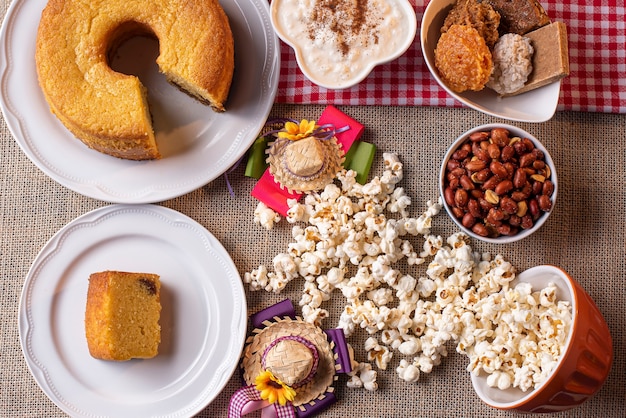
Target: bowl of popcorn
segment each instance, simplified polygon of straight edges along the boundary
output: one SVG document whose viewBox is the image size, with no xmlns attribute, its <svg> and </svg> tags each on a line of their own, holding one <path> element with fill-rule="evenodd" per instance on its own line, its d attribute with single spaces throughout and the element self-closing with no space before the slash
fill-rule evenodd
<svg viewBox="0 0 626 418">
<path fill-rule="evenodd" d="M 464 133 L 455 140 L 445 155 L 440 170 L 440 181 L 439 185 L 444 207 L 454 222 L 467 234 L 473 238 L 492 243 L 511 243 L 527 237 L 539 229 L 546 221 L 554 207 L 557 195 L 557 176 L 554 164 L 547 150 L 536 138 L 524 130 L 510 125 L 497 123 L 478 126 Z"/>
<path fill-rule="evenodd" d="M 566 26 L 561 22 L 552 22 L 538 0 L 522 0 L 515 2 L 508 0 L 431 0 L 425 10 L 421 25 L 421 46 L 425 61 L 433 77 L 446 92 L 463 104 L 484 113 L 510 120 L 528 122 L 543 122 L 549 120 L 555 113 L 559 98 L 561 79 L 569 74 L 567 35 Z"/>
<path fill-rule="evenodd" d="M 321 1 L 273 0 L 270 6 L 270 19 L 277 36 L 294 50 L 299 68 L 310 81 L 322 87 L 333 89 L 344 89 L 354 86 L 367 77 L 374 67 L 400 57 L 413 43 L 417 30 L 417 22 L 415 11 L 408 0 L 375 0 L 364 2 Z"/>
<path fill-rule="evenodd" d="M 608 376 L 613 360 L 612 339 L 607 325 L 600 311 L 591 298 L 571 276 L 559 267 L 548 265 L 541 265 L 529 269 L 517 275 L 504 295 L 501 305 L 510 305 L 511 309 L 504 309 L 492 339 L 489 352 L 476 345 L 472 354 L 481 367 L 475 367 L 471 374 L 472 385 L 481 400 L 495 408 L 541 413 L 562 411 L 579 405 L 598 391 Z"/>
</svg>

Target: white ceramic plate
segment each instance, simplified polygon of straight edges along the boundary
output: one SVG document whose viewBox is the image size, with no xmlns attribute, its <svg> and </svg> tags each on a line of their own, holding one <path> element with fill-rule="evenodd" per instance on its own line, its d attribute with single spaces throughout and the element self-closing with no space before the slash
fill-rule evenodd
<svg viewBox="0 0 626 418">
<path fill-rule="evenodd" d="M 277 89 L 280 66 L 279 42 L 271 27 L 267 0 L 222 0 L 222 5 L 230 20 L 235 42 L 235 72 L 226 112 L 218 114 L 168 84 L 149 56 L 154 48 L 135 42 L 126 46 L 134 50 L 120 58 L 122 68 L 130 62 L 138 62 L 134 69 L 148 88 L 158 144 L 164 158 L 158 161 L 136 162 L 117 159 L 89 149 L 78 140 L 51 114 L 38 84 L 34 59 L 36 36 L 40 14 L 48 0 L 15 0 L 9 8 L 0 35 L 0 69 L 1 85 L 0 104 L 9 128 L 27 157 L 47 175 L 64 186 L 89 197 L 116 203 L 153 203 L 182 195 L 203 186 L 218 177 L 242 157 L 262 128 L 271 109 Z M 144 54 L 144 59 L 136 60 L 137 54 Z"/>
<path fill-rule="evenodd" d="M 211 402 L 223 388 L 236 368 L 246 336 L 247 312 L 244 289 L 236 268 L 226 251 L 211 233 L 191 219 L 173 210 L 154 205 L 110 205 L 80 216 L 56 233 L 36 257 L 25 281 L 19 308 L 19 324 L 20 340 L 27 364 L 35 379 L 46 395 L 63 411 L 75 417 L 136 417 L 149 416 L 172 417 L 192 416 Z M 84 331 L 84 317 L 89 274 L 105 270 L 117 270 L 160 274 L 162 286 L 161 341 L 158 355 L 151 359 L 114 362 L 94 359 L 89 354 Z"/>
<path fill-rule="evenodd" d="M 478 92 L 455 93 L 442 81 L 435 66 L 434 51 L 440 36 L 440 29 L 451 6 L 456 0 L 431 0 L 424 13 L 421 25 L 421 46 L 424 57 L 431 74 L 442 88 L 455 99 L 467 106 L 490 115 L 510 120 L 524 122 L 544 122 L 552 118 L 556 110 L 559 98 L 561 82 L 560 80 L 534 90 L 515 96 L 501 97 L 493 90 L 486 88 Z"/>
</svg>

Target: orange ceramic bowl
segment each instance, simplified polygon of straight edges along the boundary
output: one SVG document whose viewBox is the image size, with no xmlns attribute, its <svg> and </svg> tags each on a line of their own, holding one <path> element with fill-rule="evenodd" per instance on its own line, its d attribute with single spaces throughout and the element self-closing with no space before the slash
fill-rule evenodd
<svg viewBox="0 0 626 418">
<path fill-rule="evenodd" d="M 544 265 L 531 268 L 519 274 L 512 285 L 518 282 L 529 282 L 535 291 L 541 289 L 551 282 L 557 286 L 557 299 L 570 301 L 572 308 L 572 324 L 564 352 L 553 371 L 543 383 L 525 393 L 516 387 L 503 390 L 487 386 L 485 375 L 471 375 L 472 384 L 479 397 L 490 406 L 500 409 L 539 413 L 564 411 L 582 403 L 600 389 L 609 374 L 613 358 L 612 339 L 607 325 L 601 313 L 591 298 L 569 274 L 555 266 Z"/>
</svg>

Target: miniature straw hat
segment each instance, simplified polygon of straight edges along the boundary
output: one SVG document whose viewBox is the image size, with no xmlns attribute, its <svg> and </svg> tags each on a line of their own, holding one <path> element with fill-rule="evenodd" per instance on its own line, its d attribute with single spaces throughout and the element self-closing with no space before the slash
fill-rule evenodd
<svg viewBox="0 0 626 418">
<path fill-rule="evenodd" d="M 341 170 L 344 160 L 343 151 L 334 136 L 326 139 L 322 139 L 315 136 L 310 136 L 298 140 L 278 139 L 269 148 L 267 161 L 269 165 L 269 169 L 275 180 L 284 188 L 291 192 L 308 192 L 322 189 L 334 179 Z"/>
<path fill-rule="evenodd" d="M 298 318 L 294 319 L 287 317 L 264 322 L 265 327 L 254 330 L 253 335 L 248 338 L 247 345 L 244 350 L 242 363 L 244 379 L 248 385 L 254 384 L 256 377 L 265 370 L 269 370 L 272 374 L 295 390 L 296 394 L 292 404 L 296 407 L 309 403 L 314 403 L 316 399 L 322 399 L 325 393 L 334 391 L 331 386 L 336 379 L 336 364 L 333 343 L 328 341 L 327 337 L 323 330 Z"/>
</svg>

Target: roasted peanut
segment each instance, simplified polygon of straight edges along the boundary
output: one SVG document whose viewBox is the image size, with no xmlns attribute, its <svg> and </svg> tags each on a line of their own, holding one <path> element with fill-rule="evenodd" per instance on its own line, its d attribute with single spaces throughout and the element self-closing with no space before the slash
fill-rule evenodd
<svg viewBox="0 0 626 418">
<path fill-rule="evenodd" d="M 485 162 L 479 159 L 474 160 L 470 161 L 466 164 L 465 165 L 465 169 L 470 172 L 478 172 L 486 168 L 487 166 Z"/>
<path fill-rule="evenodd" d="M 516 214 L 518 210 L 518 204 L 511 198 L 507 196 L 505 196 L 500 199 L 500 206 L 505 213 L 509 215 Z"/>
<path fill-rule="evenodd" d="M 492 161 L 489 167 L 490 169 L 493 174 L 501 179 L 505 179 L 508 175 L 508 171 L 506 169 L 503 164 L 498 161 Z"/>
<path fill-rule="evenodd" d="M 487 152 L 488 154 L 491 159 L 499 159 L 501 154 L 501 152 L 500 148 L 497 144 L 493 143 L 492 143 L 487 147 Z"/>
<path fill-rule="evenodd" d="M 502 196 L 509 192 L 513 189 L 513 184 L 511 180 L 504 180 L 500 182 L 499 182 L 495 188 L 494 190 L 495 192 L 498 196 Z"/>
<path fill-rule="evenodd" d="M 483 199 L 478 199 L 479 206 L 485 211 L 488 211 L 494 207 L 495 206 L 486 200 L 487 199 L 481 198 Z"/>
<path fill-rule="evenodd" d="M 540 208 L 538 202 L 536 198 L 533 198 L 528 201 L 528 209 L 533 218 L 533 220 L 535 220 L 539 217 L 540 213 Z"/>
<path fill-rule="evenodd" d="M 457 160 L 449 159 L 446 165 L 447 170 L 450 171 L 460 167 L 461 166 L 461 162 Z"/>
<path fill-rule="evenodd" d="M 527 176 L 525 171 L 521 169 L 517 169 L 515 172 L 513 179 L 513 184 L 515 188 L 523 188 L 527 181 Z"/>
<path fill-rule="evenodd" d="M 469 199 L 468 192 L 461 188 L 458 188 L 455 193 L 454 200 L 457 207 L 462 207 L 466 206 Z"/>
<path fill-rule="evenodd" d="M 535 155 L 531 153 L 528 153 L 521 155 L 519 159 L 519 163 L 521 167 L 527 167 L 532 165 L 536 159 Z"/>
<path fill-rule="evenodd" d="M 522 138 L 521 141 L 524 144 L 527 151 L 533 151 L 535 148 L 535 146 L 533 142 L 528 138 Z"/>
<path fill-rule="evenodd" d="M 505 145 L 502 149 L 500 157 L 502 161 L 506 162 L 511 160 L 515 157 L 515 152 L 514 148 L 510 145 Z"/>
<path fill-rule="evenodd" d="M 509 140 L 509 131 L 503 128 L 495 128 L 491 130 L 491 141 L 500 147 L 503 147 L 508 144 Z"/>
<path fill-rule="evenodd" d="M 469 176 L 465 175 L 464 175 L 459 178 L 460 186 L 467 191 L 469 191 L 475 189 L 475 186 Z"/>
<path fill-rule="evenodd" d="M 476 183 L 483 183 L 491 177 L 491 171 L 486 168 L 484 169 L 476 172 L 472 174 L 471 179 Z"/>
<path fill-rule="evenodd" d="M 453 215 L 457 218 L 461 218 L 463 217 L 465 212 L 464 211 L 462 208 L 457 207 L 453 207 L 452 210 Z"/>
<path fill-rule="evenodd" d="M 461 221 L 462 225 L 467 228 L 470 229 L 473 227 L 476 222 L 476 219 L 471 213 L 467 212 L 463 217 Z"/>
<path fill-rule="evenodd" d="M 469 137 L 470 142 L 480 142 L 485 140 L 489 138 L 489 133 L 484 131 L 478 131 L 480 132 L 476 132 L 472 133 Z"/>
<path fill-rule="evenodd" d="M 517 215 L 511 215 L 508 220 L 510 225 L 514 227 L 517 227 L 521 225 L 521 217 Z"/>
<path fill-rule="evenodd" d="M 537 199 L 538 205 L 541 210 L 545 212 L 551 211 L 552 203 L 550 199 L 547 195 L 543 194 L 537 197 Z"/>
<path fill-rule="evenodd" d="M 489 212 L 486 219 L 490 219 L 494 222 L 491 223 L 494 224 L 494 225 L 505 218 L 505 213 L 501 210 L 496 208 L 492 208 Z"/>
<path fill-rule="evenodd" d="M 539 195 L 542 193 L 543 187 L 543 182 L 534 180 L 532 183 L 532 188 L 531 188 L 533 196 L 534 195 Z"/>
<path fill-rule="evenodd" d="M 480 223 L 475 223 L 471 229 L 473 232 L 480 236 L 486 237 L 490 234 L 487 228 L 484 224 Z"/>
<path fill-rule="evenodd" d="M 471 197 L 475 199 L 484 198 L 484 193 L 482 190 L 478 189 L 474 189 L 470 191 L 470 193 Z"/>
<path fill-rule="evenodd" d="M 503 235 L 507 235 L 507 236 L 512 234 L 512 229 L 510 225 L 504 223 L 499 226 L 495 229 L 497 230 L 499 234 Z"/>
<path fill-rule="evenodd" d="M 512 145 L 517 155 L 520 156 L 526 153 L 526 148 L 524 143 L 519 140 L 515 142 Z"/>
<path fill-rule="evenodd" d="M 554 184 L 552 181 L 548 180 L 546 180 L 543 184 L 542 190 L 542 194 L 547 196 L 550 197 L 551 197 L 554 191 Z"/>
<path fill-rule="evenodd" d="M 483 213 L 481 209 L 480 205 L 476 199 L 470 199 L 468 202 L 467 207 L 469 212 L 473 217 L 477 218 L 481 218 L 483 217 Z"/>
<path fill-rule="evenodd" d="M 464 149 L 458 149 L 453 153 L 451 158 L 454 160 L 460 161 L 468 157 L 470 150 Z"/>
<path fill-rule="evenodd" d="M 448 205 L 452 207 L 456 205 L 455 198 L 455 192 L 453 188 L 451 187 L 446 187 L 444 191 L 444 199 Z"/>
<path fill-rule="evenodd" d="M 542 170 L 544 169 L 546 165 L 544 161 L 540 160 L 536 160 L 532 163 L 532 167 L 536 170 Z"/>
<path fill-rule="evenodd" d="M 498 204 L 500 200 L 499 196 L 495 191 L 491 190 L 486 190 L 484 196 L 486 201 L 492 204 L 492 205 L 496 205 Z"/>
<path fill-rule="evenodd" d="M 484 182 L 481 187 L 484 190 L 494 190 L 497 185 L 500 181 L 498 177 L 494 175 Z"/>
</svg>

